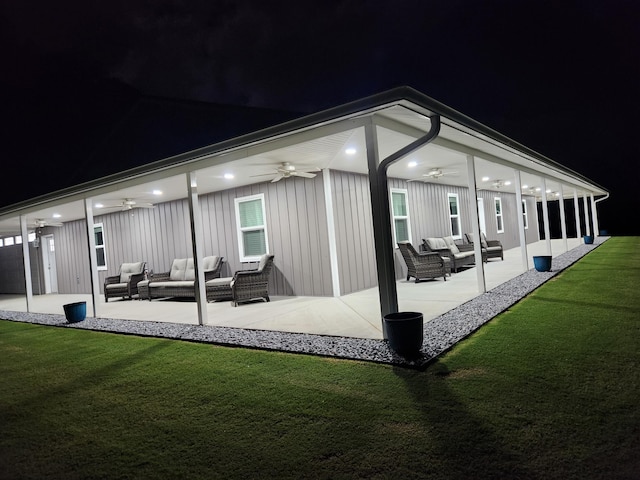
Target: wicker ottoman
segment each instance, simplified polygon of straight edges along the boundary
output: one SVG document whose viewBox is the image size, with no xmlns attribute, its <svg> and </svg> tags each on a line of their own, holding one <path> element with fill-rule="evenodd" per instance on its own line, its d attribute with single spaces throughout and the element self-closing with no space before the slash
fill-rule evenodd
<svg viewBox="0 0 640 480">
<path fill-rule="evenodd" d="M 139 299 L 149 299 L 149 280 L 145 280 L 138 282 L 137 286 Z"/>
<path fill-rule="evenodd" d="M 224 277 L 210 280 L 205 283 L 206 289 L 206 297 L 208 302 L 218 300 L 229 300 L 233 298 L 231 286 L 232 277 Z"/>
</svg>

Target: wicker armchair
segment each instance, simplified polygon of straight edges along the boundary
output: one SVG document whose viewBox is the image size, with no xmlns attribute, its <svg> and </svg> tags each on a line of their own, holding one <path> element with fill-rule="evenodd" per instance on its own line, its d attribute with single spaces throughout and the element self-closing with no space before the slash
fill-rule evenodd
<svg viewBox="0 0 640 480">
<path fill-rule="evenodd" d="M 407 282 L 411 277 L 415 277 L 415 284 L 424 279 L 431 279 L 442 276 L 446 282 L 447 267 L 446 262 L 438 253 L 430 252 L 418 253 L 409 241 L 398 242 L 398 246 L 407 266 Z"/>
<path fill-rule="evenodd" d="M 104 288 L 105 302 L 108 302 L 109 298 L 118 297 L 131 299 L 134 295 L 138 294 L 137 283 L 143 280 L 146 262 L 139 262 L 135 263 L 125 263 L 121 264 L 118 275 L 110 276 L 106 277 L 104 283 Z"/>
<path fill-rule="evenodd" d="M 207 300 L 210 301 L 231 299 L 233 306 L 237 306 L 239 302 L 249 301 L 255 299 L 263 299 L 268 303 L 270 300 L 268 290 L 268 283 L 273 264 L 274 255 L 266 254 L 261 257 L 257 268 L 253 270 L 244 270 L 236 271 L 233 277 L 219 278 L 206 282 Z"/>
<path fill-rule="evenodd" d="M 480 237 L 483 253 L 485 257 L 485 261 L 491 258 L 499 258 L 502 260 L 504 259 L 503 248 L 501 242 L 497 240 L 487 240 L 484 232 L 481 232 Z M 473 233 L 465 233 L 466 240 L 469 244 L 473 245 Z"/>
</svg>

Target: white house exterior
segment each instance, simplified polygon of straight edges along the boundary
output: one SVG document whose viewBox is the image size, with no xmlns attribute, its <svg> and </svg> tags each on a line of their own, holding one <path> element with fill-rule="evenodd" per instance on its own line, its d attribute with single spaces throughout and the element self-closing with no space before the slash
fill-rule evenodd
<svg viewBox="0 0 640 480">
<path fill-rule="evenodd" d="M 541 224 L 550 250 L 548 204 L 562 199 L 573 199 L 576 237 L 598 232 L 597 202 L 609 194 L 594 182 L 410 88 L 404 87 L 249 134 L 0 209 L 0 295 L 23 295 L 28 311 L 36 294 L 93 294 L 92 314 L 99 316 L 104 276 L 116 274 L 121 262 L 146 261 L 148 270 L 167 272 L 174 258 L 194 257 L 199 280 L 203 279 L 197 260 L 212 254 L 225 257 L 224 276 L 240 269 L 264 251 L 275 255 L 270 294 L 282 296 L 337 297 L 379 286 L 381 316 L 397 309 L 396 280 L 405 277 L 406 268 L 394 245 L 400 235 L 418 247 L 423 238 L 452 235 L 461 241 L 465 232 L 500 240 L 505 249 L 521 248 L 523 270 L 527 269 L 527 245 L 540 240 L 537 225 Z M 283 165 L 315 176 L 291 176 L 272 183 Z M 207 323 L 206 298 L 196 295 L 198 323 Z M 561 230 L 566 241 L 565 202 L 560 202 Z M 478 292 L 484 291 L 484 270 L 478 267 Z M 250 227 L 241 225 L 240 217 L 251 211 Z M 542 218 L 538 218 L 538 204 L 542 205 Z"/>
</svg>

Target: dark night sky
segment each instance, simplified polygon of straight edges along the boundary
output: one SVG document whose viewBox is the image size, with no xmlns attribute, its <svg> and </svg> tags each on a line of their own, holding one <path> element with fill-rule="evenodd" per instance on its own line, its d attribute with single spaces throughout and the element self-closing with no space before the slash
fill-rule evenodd
<svg viewBox="0 0 640 480">
<path fill-rule="evenodd" d="M 601 225 L 615 233 L 640 233 L 637 225 L 629 225 L 629 209 L 638 206 L 632 182 L 639 177 L 638 156 L 640 61 L 640 3 L 634 0 L 475 1 L 334 1 L 330 0 L 249 2 L 234 1 L 122 0 L 105 2 L 25 0 L 0 4 L 0 47 L 2 51 L 3 169 L 5 187 L 0 194 L 0 207 L 63 187 L 82 161 L 121 116 L 120 99 L 143 95 L 308 112 L 319 110 L 398 86 L 409 85 L 592 179 L 612 192 L 612 198 L 603 203 Z"/>
</svg>

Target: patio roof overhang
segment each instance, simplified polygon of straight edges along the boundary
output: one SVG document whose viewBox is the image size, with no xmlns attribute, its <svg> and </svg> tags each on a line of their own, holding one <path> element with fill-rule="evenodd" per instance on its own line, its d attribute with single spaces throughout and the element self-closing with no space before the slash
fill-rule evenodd
<svg viewBox="0 0 640 480">
<path fill-rule="evenodd" d="M 433 142 L 389 168 L 388 175 L 392 177 L 468 186 L 466 155 L 473 155 L 477 161 L 476 180 L 479 189 L 515 192 L 513 171 L 521 171 L 521 193 L 541 196 L 541 178 L 545 179 L 550 195 L 571 197 L 575 194 L 599 196 L 609 195 L 605 189 L 582 175 L 544 156 L 449 107 L 409 87 L 401 87 L 278 125 L 58 191 L 0 209 L 0 234 L 18 234 L 20 230 L 19 216 L 26 217 L 27 225 L 32 226 L 37 219 L 52 220 L 54 213 L 60 213 L 60 222 L 84 218 L 84 200 L 90 198 L 95 203 L 115 198 L 148 198 L 153 189 L 163 190 L 162 202 L 188 196 L 185 174 L 197 171 L 198 193 L 203 194 L 263 181 L 267 177 L 254 177 L 271 172 L 275 164 L 292 160 L 297 166 L 350 171 L 367 174 L 364 125 L 373 123 L 379 131 L 380 158 L 384 158 L 406 146 L 430 130 L 429 116 L 439 115 L 441 119 L 440 133 Z M 433 168 L 445 169 L 454 173 L 435 179 L 421 176 Z M 354 148 L 357 153 L 354 158 L 344 152 L 348 146 Z M 224 178 L 227 172 L 233 173 L 233 179 Z"/>
</svg>

